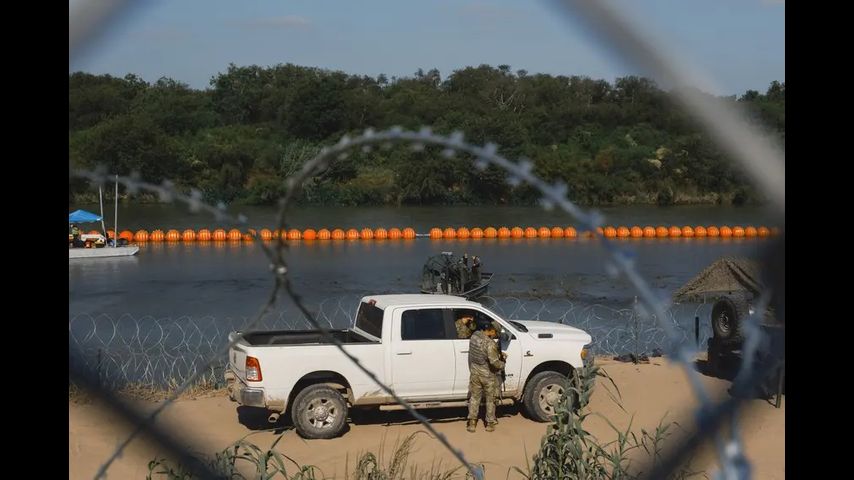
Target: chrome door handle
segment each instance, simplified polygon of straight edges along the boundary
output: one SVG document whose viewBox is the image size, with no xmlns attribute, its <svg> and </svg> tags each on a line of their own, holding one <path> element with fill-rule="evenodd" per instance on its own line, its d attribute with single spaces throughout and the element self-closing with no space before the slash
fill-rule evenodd
<svg viewBox="0 0 854 480">
<path fill-rule="evenodd" d="M 396 352 L 397 355 L 410 355 L 413 353 L 410 351 L 405 351 L 401 352 Z"/>
</svg>

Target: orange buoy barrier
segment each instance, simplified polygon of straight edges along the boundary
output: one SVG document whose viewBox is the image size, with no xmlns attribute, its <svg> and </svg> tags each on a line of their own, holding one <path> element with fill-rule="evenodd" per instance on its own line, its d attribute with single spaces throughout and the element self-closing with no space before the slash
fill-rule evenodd
<svg viewBox="0 0 854 480">
<path fill-rule="evenodd" d="M 456 234 L 457 238 L 464 239 L 466 239 L 470 237 L 470 232 L 468 228 L 464 227 L 461 227 L 457 229 Z"/>
<path fill-rule="evenodd" d="M 611 238 L 616 237 L 617 232 L 615 228 L 611 226 L 606 226 L 608 227 L 603 228 L 601 234 L 607 238 Z"/>
<path fill-rule="evenodd" d="M 401 230 L 395 227 L 396 228 L 390 228 L 387 233 L 389 239 L 396 240 L 402 238 L 402 234 Z"/>
<path fill-rule="evenodd" d="M 369 240 L 374 238 L 374 234 L 372 229 L 368 228 L 363 228 L 360 233 L 360 234 L 359 238 L 365 240 Z"/>
<path fill-rule="evenodd" d="M 685 237 L 694 237 L 695 233 L 694 229 L 690 226 L 683 226 L 681 230 L 682 236 Z"/>
<path fill-rule="evenodd" d="M 180 240 L 181 238 L 180 234 L 177 230 L 173 229 L 171 229 L 167 231 L 166 236 L 166 240 L 170 242 L 175 242 Z"/>
<path fill-rule="evenodd" d="M 721 226 L 719 230 L 720 230 L 720 236 L 724 238 L 728 238 L 732 236 L 732 230 L 730 227 L 726 226 Z"/>
<path fill-rule="evenodd" d="M 732 233 L 733 237 L 744 237 L 745 235 L 745 231 L 743 227 L 739 226 L 736 226 L 732 228 Z"/>
<path fill-rule="evenodd" d="M 354 228 L 353 228 L 346 230 L 346 238 L 349 240 L 356 240 L 360 238 L 360 234 L 358 230 Z"/>
<path fill-rule="evenodd" d="M 388 238 L 388 232 L 386 229 L 382 228 L 378 228 L 374 230 L 373 234 L 374 238 L 378 239 L 383 240 Z"/>
<path fill-rule="evenodd" d="M 127 240 L 128 242 L 132 241 L 134 236 L 132 232 L 128 230 L 124 230 L 119 234 L 119 238 Z"/>
<path fill-rule="evenodd" d="M 520 238 L 524 237 L 524 230 L 520 227 L 513 227 L 511 230 L 511 236 L 514 238 Z"/>
<path fill-rule="evenodd" d="M 448 227 L 443 232 L 443 238 L 450 239 L 456 238 L 456 231 L 454 228 Z"/>
<path fill-rule="evenodd" d="M 675 226 L 671 226 L 668 231 L 668 235 L 671 237 L 680 237 L 682 232 L 680 227 Z"/>
<path fill-rule="evenodd" d="M 271 230 L 265 228 L 260 231 L 260 233 L 261 239 L 266 241 L 268 240 L 272 240 L 273 236 L 273 234 Z"/>
<path fill-rule="evenodd" d="M 430 235 L 429 233 L 431 239 L 441 239 L 443 235 L 442 229 L 438 228 L 431 228 L 430 233 Z"/>
<path fill-rule="evenodd" d="M 707 234 L 707 236 L 712 237 L 719 237 L 720 235 L 720 230 L 718 227 L 714 226 L 710 226 L 706 228 Z"/>
<path fill-rule="evenodd" d="M 240 240 L 242 236 L 242 232 L 240 230 L 236 229 L 233 229 L 229 230 L 227 238 L 232 241 L 238 241 Z"/>
<path fill-rule="evenodd" d="M 536 228 L 530 227 L 526 227 L 524 230 L 524 234 L 525 238 L 536 238 L 538 233 Z"/>
<path fill-rule="evenodd" d="M 575 228 L 570 226 L 571 227 L 566 227 L 564 230 L 564 236 L 567 238 L 576 238 L 577 236 L 577 232 Z"/>
<path fill-rule="evenodd" d="M 346 232 L 342 229 L 334 229 L 331 233 L 333 241 L 334 240 L 342 240 L 346 238 Z"/>
<path fill-rule="evenodd" d="M 644 233 L 643 229 L 641 227 L 637 226 L 633 226 L 630 230 L 630 236 L 633 238 L 639 238 L 643 237 Z"/>
<path fill-rule="evenodd" d="M 162 242 L 165 238 L 165 233 L 161 230 L 158 229 L 153 231 L 149 237 L 150 242 L 151 241 L 158 242 Z"/>
<path fill-rule="evenodd" d="M 550 238 L 551 236 L 551 229 L 548 227 L 540 227 L 537 232 L 537 236 L 541 238 Z"/>
<path fill-rule="evenodd" d="M 480 228 L 476 227 L 471 229 L 471 238 L 476 239 L 478 239 L 483 238 L 484 234 L 483 230 Z"/>
<path fill-rule="evenodd" d="M 206 242 L 211 240 L 212 236 L 211 232 L 207 229 L 200 229 L 197 234 L 197 240 Z"/>
<path fill-rule="evenodd" d="M 488 227 L 484 229 L 484 237 L 487 238 L 496 238 L 498 235 L 498 231 L 493 227 Z"/>
<path fill-rule="evenodd" d="M 137 231 L 134 235 L 134 241 L 139 242 L 144 242 L 148 241 L 149 234 L 146 230 L 142 229 Z"/>
<path fill-rule="evenodd" d="M 748 226 L 744 228 L 744 230 L 745 236 L 748 237 L 752 238 L 757 236 L 757 229 L 752 226 Z"/>
<path fill-rule="evenodd" d="M 320 240 L 328 240 L 332 238 L 331 236 L 331 232 L 327 229 L 323 228 L 324 229 L 320 229 L 317 233 L 317 238 Z"/>
<path fill-rule="evenodd" d="M 403 238 L 408 240 L 411 239 L 415 239 L 417 235 L 414 229 L 410 227 L 406 227 L 403 231 Z"/>
<path fill-rule="evenodd" d="M 663 226 L 659 226 L 655 228 L 656 232 L 656 237 L 663 238 L 663 237 L 667 237 L 669 234 L 668 228 Z"/>
<path fill-rule="evenodd" d="M 317 237 L 317 232 L 313 229 L 307 229 L 302 232 L 302 238 L 305 240 L 315 240 Z"/>
<path fill-rule="evenodd" d="M 512 233 L 510 229 L 506 227 L 501 227 L 497 230 L 497 234 L 498 238 L 510 238 Z"/>
<path fill-rule="evenodd" d="M 694 229 L 694 236 L 697 237 L 705 237 L 707 234 L 706 228 L 702 226 L 696 226 Z"/>
<path fill-rule="evenodd" d="M 651 226 L 645 226 L 643 229 L 643 236 L 649 238 L 655 237 L 657 234 L 656 228 L 655 228 Z"/>
<path fill-rule="evenodd" d="M 628 227 L 623 226 L 619 226 L 616 230 L 616 236 L 620 238 L 625 238 L 630 236 L 630 231 Z"/>
<path fill-rule="evenodd" d="M 187 229 L 182 233 L 182 237 L 181 237 L 184 242 L 192 242 L 196 240 L 197 235 L 195 231 L 191 229 Z"/>
<path fill-rule="evenodd" d="M 551 229 L 551 237 L 554 238 L 563 238 L 564 236 L 564 229 L 561 227 L 556 226 Z"/>
<path fill-rule="evenodd" d="M 227 234 L 225 230 L 223 229 L 215 229 L 213 233 L 213 240 L 218 241 L 223 241 L 227 239 Z"/>
<path fill-rule="evenodd" d="M 758 227 L 757 232 L 758 236 L 762 237 L 766 237 L 770 235 L 770 231 L 767 227 L 763 226 L 759 226 L 761 227 Z"/>
</svg>

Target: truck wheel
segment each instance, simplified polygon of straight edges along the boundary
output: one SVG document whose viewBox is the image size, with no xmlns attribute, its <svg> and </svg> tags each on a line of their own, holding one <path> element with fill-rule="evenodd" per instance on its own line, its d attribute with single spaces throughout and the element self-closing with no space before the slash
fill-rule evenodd
<svg viewBox="0 0 854 480">
<path fill-rule="evenodd" d="M 293 423 L 300 436 L 310 439 L 329 439 L 337 436 L 343 431 L 348 413 L 348 406 L 342 395 L 336 390 L 326 385 L 317 384 L 306 387 L 296 397 L 293 403 L 291 411 Z"/>
<path fill-rule="evenodd" d="M 715 303 L 712 310 L 711 320 L 713 331 L 715 336 L 722 344 L 729 345 L 740 345 L 743 340 L 742 324 L 749 315 L 749 306 L 745 299 L 738 297 L 724 297 Z"/>
<path fill-rule="evenodd" d="M 545 371 L 537 374 L 529 380 L 523 396 L 523 405 L 528 416 L 532 419 L 539 422 L 546 422 L 551 421 L 553 416 L 557 413 L 557 408 L 564 393 L 574 394 L 566 389 L 568 380 L 567 376 L 553 371 Z M 573 397 L 573 405 L 577 404 Z"/>
</svg>

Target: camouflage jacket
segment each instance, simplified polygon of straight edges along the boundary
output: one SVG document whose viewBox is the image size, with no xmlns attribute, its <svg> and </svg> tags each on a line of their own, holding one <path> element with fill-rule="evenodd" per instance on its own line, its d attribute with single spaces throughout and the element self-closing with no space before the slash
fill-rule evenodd
<svg viewBox="0 0 854 480">
<path fill-rule="evenodd" d="M 471 323 L 467 324 L 463 322 L 463 319 L 458 319 L 455 323 L 457 334 L 457 339 L 468 339 L 473 335 L 474 330 L 471 326 L 472 321 Z"/>
<path fill-rule="evenodd" d="M 505 362 L 501 360 L 499 349 L 495 341 L 491 339 L 482 331 L 477 331 L 470 337 L 469 352 L 468 356 L 470 373 L 471 376 L 492 377 L 505 366 Z"/>
</svg>

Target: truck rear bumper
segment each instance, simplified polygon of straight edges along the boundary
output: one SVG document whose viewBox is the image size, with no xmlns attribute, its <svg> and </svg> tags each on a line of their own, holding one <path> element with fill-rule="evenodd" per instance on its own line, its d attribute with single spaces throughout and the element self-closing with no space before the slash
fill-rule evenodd
<svg viewBox="0 0 854 480">
<path fill-rule="evenodd" d="M 241 405 L 255 407 L 266 408 L 266 403 L 264 390 L 260 388 L 253 388 L 249 387 L 244 383 L 228 368 L 224 374 L 227 385 L 227 389 L 230 400 L 234 401 Z"/>
</svg>

